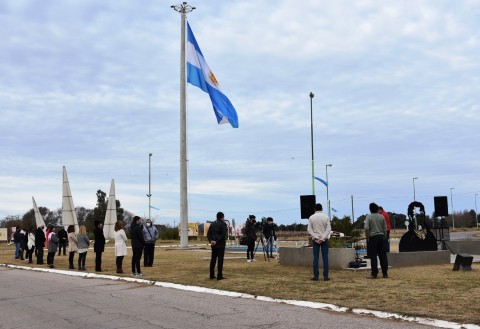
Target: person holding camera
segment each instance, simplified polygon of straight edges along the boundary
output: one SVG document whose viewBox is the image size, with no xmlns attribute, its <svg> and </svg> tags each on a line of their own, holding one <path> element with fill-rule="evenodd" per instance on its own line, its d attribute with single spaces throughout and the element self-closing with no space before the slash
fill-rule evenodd
<svg viewBox="0 0 480 329">
<path fill-rule="evenodd" d="M 247 262 L 251 262 L 255 261 L 254 258 L 254 251 L 255 243 L 257 238 L 255 225 L 256 221 L 256 217 L 253 215 L 249 215 L 249 217 L 246 222 L 245 229 L 245 234 L 247 238 Z"/>
<path fill-rule="evenodd" d="M 273 222 L 273 218 L 269 216 L 266 220 L 266 222 L 263 227 L 263 234 L 265 237 L 266 241 L 266 245 L 267 257 L 269 258 L 273 258 L 273 248 L 274 242 L 277 238 L 276 239 L 275 229 L 276 225 Z"/>
</svg>

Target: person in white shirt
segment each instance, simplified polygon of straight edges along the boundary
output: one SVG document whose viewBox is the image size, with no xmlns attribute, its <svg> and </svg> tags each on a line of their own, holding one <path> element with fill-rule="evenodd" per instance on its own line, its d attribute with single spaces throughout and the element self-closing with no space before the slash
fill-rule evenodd
<svg viewBox="0 0 480 329">
<path fill-rule="evenodd" d="M 315 206 L 315 213 L 310 216 L 307 230 L 313 241 L 313 276 L 311 280 L 315 281 L 319 281 L 319 263 L 318 263 L 320 248 L 322 252 L 323 270 L 323 281 L 329 281 L 329 274 L 328 255 L 329 251 L 328 240 L 331 230 L 331 226 L 329 217 L 322 213 L 322 205 L 318 203 Z"/>
</svg>

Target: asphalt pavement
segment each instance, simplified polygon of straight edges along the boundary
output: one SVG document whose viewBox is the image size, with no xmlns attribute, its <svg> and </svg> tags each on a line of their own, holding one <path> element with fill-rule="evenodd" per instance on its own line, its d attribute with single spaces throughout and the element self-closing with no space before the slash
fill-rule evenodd
<svg viewBox="0 0 480 329">
<path fill-rule="evenodd" d="M 45 329 L 60 328 L 64 329 L 75 328 L 189 328 L 273 328 L 277 329 L 334 328 L 350 329 L 367 328 L 429 328 L 430 326 L 396 320 L 382 319 L 370 316 L 334 312 L 251 299 L 166 288 L 153 285 L 127 282 L 120 280 L 115 280 L 75 277 L 65 275 L 0 267 L 0 328 L 26 328 Z"/>
</svg>

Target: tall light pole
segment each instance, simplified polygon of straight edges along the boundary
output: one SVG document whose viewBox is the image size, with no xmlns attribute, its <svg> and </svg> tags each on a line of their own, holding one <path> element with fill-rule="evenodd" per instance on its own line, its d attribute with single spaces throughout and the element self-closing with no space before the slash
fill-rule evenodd
<svg viewBox="0 0 480 329">
<path fill-rule="evenodd" d="M 310 92 L 309 97 L 310 97 L 311 119 L 311 150 L 312 170 L 312 177 L 311 175 L 312 181 L 312 195 L 315 195 L 315 185 L 314 178 L 315 180 L 314 169 L 314 153 L 313 134 L 313 100 L 314 96 L 313 92 Z"/>
<path fill-rule="evenodd" d="M 152 197 L 151 190 L 151 161 L 152 153 L 149 153 L 149 191 L 147 195 L 149 199 L 149 220 L 151 220 L 151 195 Z"/>
<path fill-rule="evenodd" d="M 187 2 L 183 2 L 182 4 L 176 5 L 172 5 L 171 8 L 181 14 L 181 47 L 180 70 L 180 246 L 185 248 L 188 247 L 188 204 L 187 181 L 187 146 L 186 123 L 186 47 L 185 36 L 186 14 L 194 10 L 196 8 L 187 4 Z"/>
<path fill-rule="evenodd" d="M 455 187 L 451 187 L 450 190 L 451 197 L 451 201 L 452 217 L 452 229 L 454 229 L 455 228 L 454 223 L 454 213 L 453 198 L 452 191 L 454 188 Z"/>
<path fill-rule="evenodd" d="M 329 196 L 329 188 L 328 171 L 328 167 L 332 167 L 332 164 L 327 164 L 325 165 L 326 169 L 326 183 L 327 181 L 326 187 L 327 195 L 327 199 L 328 215 L 330 219 L 331 214 L 331 210 Z"/>
<path fill-rule="evenodd" d="M 415 177 L 411 180 L 413 180 L 413 188 L 414 196 L 413 201 L 416 201 L 416 197 L 415 186 L 415 180 L 419 178 L 417 177 Z"/>
<path fill-rule="evenodd" d="M 477 227 L 478 229 L 478 218 L 477 203 L 477 195 L 479 194 L 475 194 L 475 215 Z"/>
</svg>

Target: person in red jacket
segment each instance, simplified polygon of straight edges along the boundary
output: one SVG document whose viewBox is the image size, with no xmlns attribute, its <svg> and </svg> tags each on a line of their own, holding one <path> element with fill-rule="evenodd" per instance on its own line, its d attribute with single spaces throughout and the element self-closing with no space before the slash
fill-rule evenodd
<svg viewBox="0 0 480 329">
<path fill-rule="evenodd" d="M 385 219 L 387 228 L 387 237 L 385 240 L 386 248 L 386 252 L 390 252 L 390 235 L 391 225 L 390 218 L 387 212 L 385 211 L 384 211 L 383 207 L 379 206 L 378 209 L 378 213 L 382 215 Z"/>
</svg>

